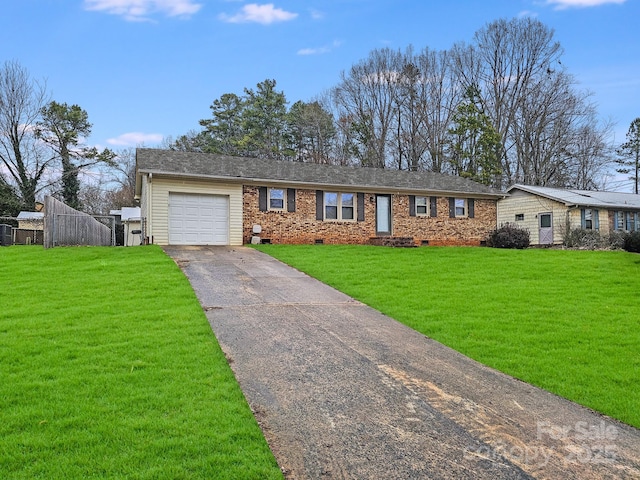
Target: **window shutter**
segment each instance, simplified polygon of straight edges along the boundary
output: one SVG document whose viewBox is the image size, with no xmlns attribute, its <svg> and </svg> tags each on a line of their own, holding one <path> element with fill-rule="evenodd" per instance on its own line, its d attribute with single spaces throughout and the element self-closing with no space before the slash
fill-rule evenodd
<svg viewBox="0 0 640 480">
<path fill-rule="evenodd" d="M 634 213 L 634 218 L 635 230 L 638 231 L 640 230 L 640 226 L 638 224 L 638 212 Z"/>
<path fill-rule="evenodd" d="M 453 197 L 449 197 L 449 217 L 451 218 L 455 218 L 455 198 Z"/>
<path fill-rule="evenodd" d="M 437 197 L 430 197 L 430 216 L 433 217 L 437 217 Z"/>
<path fill-rule="evenodd" d="M 296 190 L 292 188 L 288 188 L 287 191 L 287 211 L 290 212 L 295 212 L 296 208 L 295 191 Z"/>
<path fill-rule="evenodd" d="M 474 218 L 475 212 L 474 213 L 475 203 L 473 198 L 471 198 L 467 200 L 468 206 L 468 218 Z"/>
<path fill-rule="evenodd" d="M 416 216 L 415 197 L 415 195 L 409 195 L 409 215 L 412 216 Z"/>
<path fill-rule="evenodd" d="M 586 219 L 585 210 L 583 207 L 581 210 L 581 229 L 585 229 L 586 227 Z"/>
<path fill-rule="evenodd" d="M 364 193 L 358 191 L 357 196 L 357 222 L 361 222 L 365 220 L 365 197 Z"/>
<path fill-rule="evenodd" d="M 259 210 L 262 211 L 267 211 L 267 188 L 265 187 L 259 187 L 258 192 L 259 190 Z"/>
<path fill-rule="evenodd" d="M 323 220 L 324 218 L 324 214 L 323 210 L 324 206 L 324 198 L 323 191 L 321 190 L 317 190 L 316 193 L 316 220 Z"/>
<path fill-rule="evenodd" d="M 598 231 L 600 227 L 599 222 L 599 211 L 594 209 L 592 213 L 594 217 L 593 219 L 594 223 L 594 228 Z"/>
</svg>

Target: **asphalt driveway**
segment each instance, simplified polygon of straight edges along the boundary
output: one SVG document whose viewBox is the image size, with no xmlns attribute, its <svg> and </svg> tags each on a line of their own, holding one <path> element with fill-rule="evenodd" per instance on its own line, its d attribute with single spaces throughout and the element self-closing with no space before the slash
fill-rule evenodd
<svg viewBox="0 0 640 480">
<path fill-rule="evenodd" d="M 165 247 L 165 251 L 177 262 L 189 279 L 270 446 L 287 479 L 348 479 L 491 479 L 546 478 L 550 479 L 631 478 L 640 479 L 640 431 L 485 367 L 264 254 L 246 247 Z"/>
</svg>

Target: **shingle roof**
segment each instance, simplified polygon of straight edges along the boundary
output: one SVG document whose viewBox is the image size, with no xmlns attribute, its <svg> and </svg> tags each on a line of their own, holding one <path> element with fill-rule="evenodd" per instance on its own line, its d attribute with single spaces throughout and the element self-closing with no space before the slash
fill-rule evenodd
<svg viewBox="0 0 640 480">
<path fill-rule="evenodd" d="M 271 160 L 155 149 L 138 149 L 136 155 L 138 172 L 242 181 L 277 183 L 323 187 L 347 187 L 365 189 L 401 190 L 405 191 L 455 193 L 501 198 L 502 193 L 489 187 L 461 177 L 429 172 L 412 172 L 372 168 L 351 167 Z"/>
<path fill-rule="evenodd" d="M 630 193 L 565 189 L 533 186 L 516 184 L 510 187 L 507 191 L 509 193 L 516 189 L 545 197 L 563 203 L 568 206 L 574 205 L 588 207 L 597 207 L 613 209 L 640 209 L 640 195 Z"/>
</svg>

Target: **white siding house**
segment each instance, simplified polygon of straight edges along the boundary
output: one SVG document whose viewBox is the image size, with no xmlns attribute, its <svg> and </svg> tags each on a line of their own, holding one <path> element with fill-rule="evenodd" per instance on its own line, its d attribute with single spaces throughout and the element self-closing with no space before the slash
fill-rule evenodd
<svg viewBox="0 0 640 480">
<path fill-rule="evenodd" d="M 514 185 L 507 190 L 509 196 L 497 202 L 497 226 L 509 223 L 518 225 L 529 230 L 532 245 L 561 244 L 568 229 L 582 229 L 599 231 L 604 234 L 619 230 L 632 231 L 640 229 L 639 219 L 640 209 L 640 195 L 626 193 L 562 189 L 522 185 Z"/>
</svg>

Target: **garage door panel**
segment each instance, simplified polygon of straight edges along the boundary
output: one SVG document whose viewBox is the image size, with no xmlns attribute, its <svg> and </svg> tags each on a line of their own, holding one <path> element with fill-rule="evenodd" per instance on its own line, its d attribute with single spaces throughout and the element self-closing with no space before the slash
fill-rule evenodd
<svg viewBox="0 0 640 480">
<path fill-rule="evenodd" d="M 169 193 L 169 244 L 197 245 L 226 245 L 229 241 L 229 197 L 216 195 Z"/>
</svg>

